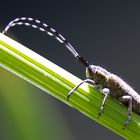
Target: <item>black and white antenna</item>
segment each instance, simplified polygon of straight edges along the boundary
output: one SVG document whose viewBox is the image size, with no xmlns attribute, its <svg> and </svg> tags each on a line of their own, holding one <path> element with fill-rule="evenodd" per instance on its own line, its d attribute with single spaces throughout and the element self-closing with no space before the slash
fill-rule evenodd
<svg viewBox="0 0 140 140">
<path fill-rule="evenodd" d="M 81 57 L 69 42 L 60 34 L 54 29 L 50 27 L 45 23 L 44 23 L 39 20 L 28 17 L 20 17 L 22 18 L 17 18 L 11 21 L 5 28 L 2 33 L 4 34 L 7 33 L 10 28 L 18 25 L 20 26 L 22 25 L 36 29 L 40 30 L 39 31 L 47 33 L 48 35 L 53 37 L 67 48 L 74 56 L 75 57 L 84 65 L 87 67 L 89 67 L 89 66 L 88 62 L 83 59 L 83 57 Z"/>
</svg>

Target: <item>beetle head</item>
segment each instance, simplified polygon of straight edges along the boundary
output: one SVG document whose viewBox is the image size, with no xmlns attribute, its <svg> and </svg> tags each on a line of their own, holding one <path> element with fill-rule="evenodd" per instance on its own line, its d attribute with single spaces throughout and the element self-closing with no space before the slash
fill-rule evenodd
<svg viewBox="0 0 140 140">
<path fill-rule="evenodd" d="M 96 66 L 94 65 L 88 65 L 90 66 L 86 67 L 86 77 L 89 79 L 93 79 L 94 74 L 96 71 Z"/>
</svg>

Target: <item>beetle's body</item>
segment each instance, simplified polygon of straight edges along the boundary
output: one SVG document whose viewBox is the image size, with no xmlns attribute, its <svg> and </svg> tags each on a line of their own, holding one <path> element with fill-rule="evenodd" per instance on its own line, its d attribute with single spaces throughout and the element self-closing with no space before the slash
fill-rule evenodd
<svg viewBox="0 0 140 140">
<path fill-rule="evenodd" d="M 94 85 L 99 86 L 101 91 L 105 94 L 100 110 L 98 116 L 101 116 L 101 114 L 108 96 L 109 95 L 121 102 L 128 107 L 128 118 L 124 125 L 127 126 L 131 119 L 132 110 L 136 113 L 140 115 L 140 95 L 132 88 L 125 82 L 119 77 L 109 72 L 103 68 L 98 66 L 92 65 L 91 65 L 84 59 L 78 53 L 68 41 L 60 34 L 54 29 L 47 25 L 47 24 L 33 18 L 21 17 L 22 18 L 17 18 L 11 21 L 2 32 L 4 34 L 12 27 L 16 26 L 17 25 L 22 25 L 30 27 L 46 33 L 50 36 L 52 36 L 58 41 L 66 47 L 76 59 L 80 61 L 85 67 L 86 65 L 86 77 L 89 79 L 85 79 L 69 92 L 67 98 L 69 99 L 71 94 L 82 84 L 86 82 L 91 84 Z"/>
<path fill-rule="evenodd" d="M 110 96 L 111 96 L 116 99 L 119 100 L 119 98 L 125 95 L 128 95 L 132 97 L 132 110 L 136 113 L 140 115 L 140 95 L 124 81 L 119 77 L 109 72 L 105 69 L 99 66 L 91 65 L 90 64 L 91 69 L 90 67 L 91 72 L 89 74 L 89 70 L 87 67 L 86 74 L 87 78 L 92 78 L 92 79 L 95 83 L 97 85 L 102 85 L 102 88 L 108 88 L 110 91 Z M 122 101 L 121 101 L 124 105 L 128 106 L 128 102 Z"/>
</svg>

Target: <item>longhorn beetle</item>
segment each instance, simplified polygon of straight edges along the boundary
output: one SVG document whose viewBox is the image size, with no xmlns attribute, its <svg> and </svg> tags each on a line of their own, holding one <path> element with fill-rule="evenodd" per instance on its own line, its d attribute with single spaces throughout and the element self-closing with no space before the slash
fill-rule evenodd
<svg viewBox="0 0 140 140">
<path fill-rule="evenodd" d="M 44 32 L 48 34 L 50 36 L 52 36 L 62 44 L 72 53 L 74 57 L 86 67 L 86 75 L 87 79 L 84 80 L 71 90 L 68 94 L 67 98 L 69 99 L 70 97 L 77 88 L 84 83 L 88 83 L 93 85 L 96 87 L 105 95 L 100 109 L 98 115 L 98 117 L 101 116 L 104 106 L 108 96 L 109 95 L 120 101 L 123 104 L 128 107 L 128 117 L 125 123 L 124 122 L 124 126 L 127 126 L 131 120 L 131 116 L 132 112 L 133 111 L 139 115 L 140 115 L 140 96 L 138 93 L 119 77 L 109 72 L 105 69 L 99 66 L 93 65 L 94 64 L 89 64 L 84 58 L 80 56 L 70 43 L 60 34 L 54 29 L 50 27 L 45 23 L 44 23 L 39 20 L 34 19 L 32 18 L 22 17 L 20 18 L 15 18 L 17 19 L 11 21 L 2 32 L 4 34 L 12 27 L 16 26 L 17 25 L 23 25 L 28 26 L 33 28 L 38 29 L 42 32 Z"/>
</svg>

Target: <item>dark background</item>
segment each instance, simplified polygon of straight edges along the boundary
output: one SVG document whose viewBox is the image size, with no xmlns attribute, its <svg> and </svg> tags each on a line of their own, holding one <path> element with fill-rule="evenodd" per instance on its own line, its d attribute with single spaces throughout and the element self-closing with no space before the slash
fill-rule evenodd
<svg viewBox="0 0 140 140">
<path fill-rule="evenodd" d="M 48 24 L 59 32 L 66 37 L 69 42 L 74 46 L 76 50 L 90 62 L 96 65 L 99 65 L 120 76 L 126 81 L 132 85 L 137 91 L 140 91 L 139 82 L 140 82 L 139 75 L 140 67 L 139 63 L 140 55 L 140 5 L 138 2 L 130 1 L 124 1 L 120 0 L 114 1 L 83 1 L 50 0 L 42 1 L 44 0 L 37 1 L 33 0 L 23 1 L 4 1 L 1 3 L 0 14 L 0 31 L 2 31 L 9 21 L 13 20 L 15 18 L 24 16 L 28 17 L 32 17 L 40 20 Z M 21 26 L 23 27 L 15 27 L 10 30 L 8 34 L 9 35 L 13 34 L 21 43 L 42 55 L 48 59 L 72 73 L 77 76 L 83 79 L 85 78 L 85 68 L 81 64 L 77 63 L 71 54 L 60 44 L 54 39 L 49 37 L 44 34 L 34 30 Z M 122 138 L 100 125 L 86 117 L 77 111 L 69 107 L 57 100 L 53 99 L 59 107 L 67 122 L 76 139 L 84 140 L 87 139 L 112 139 L 121 140 Z"/>
</svg>

